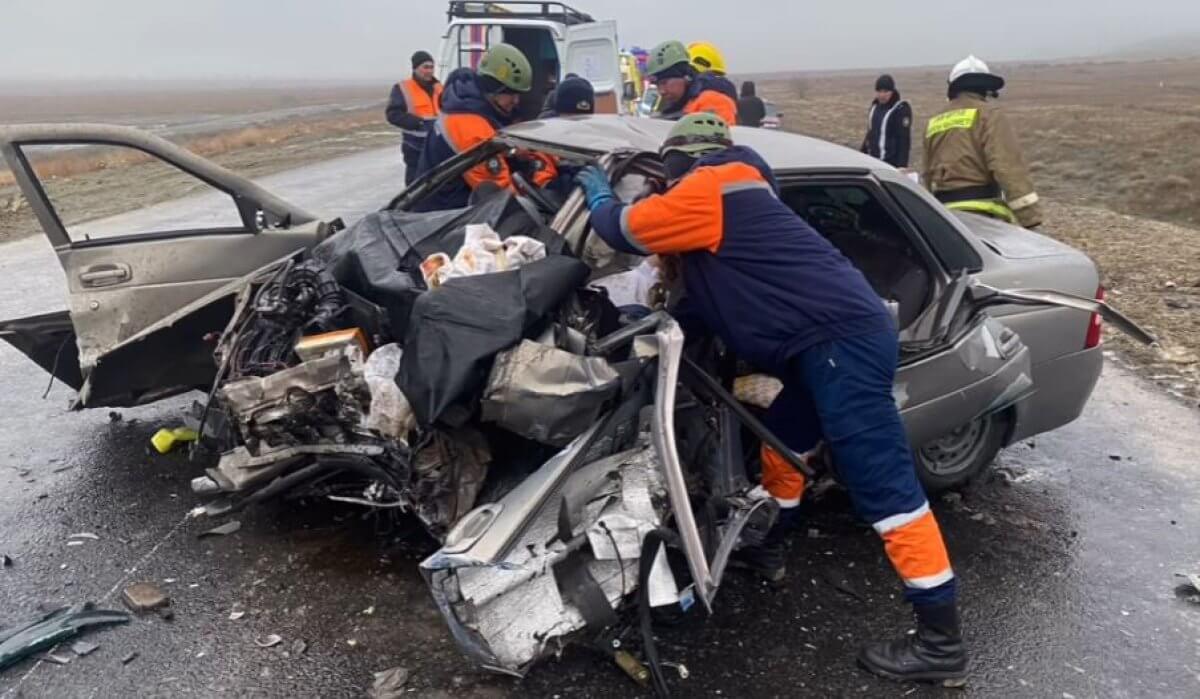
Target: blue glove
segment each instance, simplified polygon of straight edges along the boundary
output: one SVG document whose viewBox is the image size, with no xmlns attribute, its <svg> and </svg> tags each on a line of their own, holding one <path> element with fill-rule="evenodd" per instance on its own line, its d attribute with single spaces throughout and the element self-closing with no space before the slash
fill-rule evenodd
<svg viewBox="0 0 1200 699">
<path fill-rule="evenodd" d="M 583 188 L 589 211 L 594 211 L 601 205 L 616 198 L 609 183 L 607 175 L 598 166 L 590 165 L 580 170 L 575 179 L 576 183 Z"/>
</svg>

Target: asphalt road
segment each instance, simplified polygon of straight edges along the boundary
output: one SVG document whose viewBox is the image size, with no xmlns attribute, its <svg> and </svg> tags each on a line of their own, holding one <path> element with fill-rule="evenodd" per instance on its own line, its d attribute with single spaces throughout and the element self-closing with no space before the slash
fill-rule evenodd
<svg viewBox="0 0 1200 699">
<path fill-rule="evenodd" d="M 148 447 L 152 432 L 178 419 L 184 399 L 110 416 L 106 411 L 68 412 L 69 390 L 55 386 L 43 401 L 47 376 L 5 344 L 0 352 L 0 546 L 14 564 L 0 569 L 0 627 L 35 616 L 40 610 L 83 601 L 119 608 L 122 588 L 134 581 L 155 581 L 172 599 L 173 620 L 150 616 L 86 635 L 99 649 L 64 666 L 29 660 L 0 672 L 0 697 L 211 696 L 361 696 L 373 672 L 400 665 L 409 669 L 413 697 L 561 696 L 626 697 L 640 691 L 616 669 L 587 649 L 571 650 L 541 665 L 522 682 L 466 672 L 415 568 L 432 546 L 406 522 L 313 503 L 280 503 L 241 515 L 242 529 L 230 536 L 199 539 L 195 535 L 225 520 L 188 519 L 196 503 L 187 482 L 203 468 L 180 455 L 159 456 Z M 1200 572 L 1200 415 L 1111 362 L 1084 416 L 1070 426 L 1005 451 L 994 475 L 960 497 L 935 502 L 962 585 L 964 617 L 974 660 L 967 695 L 1056 697 L 1197 696 L 1200 692 L 1200 607 L 1178 595 L 1176 572 Z M 880 682 L 854 668 L 852 654 L 862 640 L 898 633 L 909 620 L 874 534 L 852 521 L 843 498 L 834 490 L 813 503 L 810 523 L 792 543 L 787 588 L 776 592 L 734 572 L 723 586 L 715 615 L 661 630 L 660 650 L 665 659 L 687 665 L 691 677 L 674 682 L 680 696 L 953 696 L 958 692 Z M 267 178 L 262 183 L 310 208 L 351 217 L 387 200 L 399 179 L 394 150 L 364 154 Z M 43 239 L 0 245 L 0 318 L 63 308 L 61 274 Z M 283 638 L 273 649 L 256 645 L 272 633 Z"/>
</svg>

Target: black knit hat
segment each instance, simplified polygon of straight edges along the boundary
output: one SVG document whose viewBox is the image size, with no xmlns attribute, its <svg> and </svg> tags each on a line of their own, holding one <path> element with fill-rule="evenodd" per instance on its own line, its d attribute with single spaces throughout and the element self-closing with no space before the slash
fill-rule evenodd
<svg viewBox="0 0 1200 699">
<path fill-rule="evenodd" d="M 594 89 L 590 82 L 583 78 L 573 75 L 566 78 L 560 83 L 555 92 L 554 103 L 554 111 L 560 115 L 583 114 L 593 114 L 595 110 L 595 98 Z"/>
<path fill-rule="evenodd" d="M 434 61 L 433 57 L 429 52 L 421 50 L 423 51 L 418 51 L 413 54 L 411 59 L 412 63 L 412 68 L 415 69 L 425 63 Z"/>
<path fill-rule="evenodd" d="M 896 91 L 896 85 L 893 77 L 889 74 L 883 74 L 876 79 L 875 86 L 875 91 L 881 91 L 885 90 L 890 91 Z"/>
</svg>

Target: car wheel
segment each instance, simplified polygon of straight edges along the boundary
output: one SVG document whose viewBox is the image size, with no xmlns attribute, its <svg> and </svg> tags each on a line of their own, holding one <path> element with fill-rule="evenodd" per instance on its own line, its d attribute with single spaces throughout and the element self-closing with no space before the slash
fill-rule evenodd
<svg viewBox="0 0 1200 699">
<path fill-rule="evenodd" d="M 1002 447 L 1007 431 L 1008 419 L 1006 414 L 993 414 L 975 420 L 947 434 L 924 445 L 915 451 L 914 460 L 918 475 L 928 492 L 934 493 L 963 486 L 977 476 L 991 464 Z"/>
</svg>

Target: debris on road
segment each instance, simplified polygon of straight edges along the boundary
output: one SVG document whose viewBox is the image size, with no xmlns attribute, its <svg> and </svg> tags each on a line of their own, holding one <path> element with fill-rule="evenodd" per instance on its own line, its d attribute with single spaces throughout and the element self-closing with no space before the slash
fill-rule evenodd
<svg viewBox="0 0 1200 699">
<path fill-rule="evenodd" d="M 255 644 L 261 648 L 271 648 L 278 645 L 283 641 L 282 637 L 277 634 L 271 634 L 261 639 L 255 639 Z"/>
<path fill-rule="evenodd" d="M 71 539 L 78 539 L 99 540 L 100 538 L 98 535 L 90 532 L 81 532 L 70 535 L 68 538 Z"/>
<path fill-rule="evenodd" d="M 308 648 L 307 642 L 302 639 L 296 639 L 291 646 L 291 651 L 294 655 L 299 656 L 305 654 Z"/>
<path fill-rule="evenodd" d="M 1175 575 L 1187 582 L 1176 587 L 1175 592 L 1177 597 L 1185 601 L 1193 604 L 1200 605 L 1200 574 L 1186 574 L 1180 573 Z"/>
<path fill-rule="evenodd" d="M 90 603 L 84 603 L 73 607 L 57 609 L 35 620 L 5 631 L 0 637 L 0 670 L 43 650 L 51 648 L 89 628 L 117 624 L 127 623 L 131 617 L 127 613 L 115 610 L 98 610 Z"/>
<path fill-rule="evenodd" d="M 0 554 L 0 567 L 8 568 L 13 566 L 14 561 L 9 555 L 5 554 Z"/>
<path fill-rule="evenodd" d="M 83 640 L 74 642 L 71 646 L 71 650 L 79 657 L 87 656 L 95 651 L 99 648 L 99 644 L 88 642 Z"/>
<path fill-rule="evenodd" d="M 127 665 L 137 658 L 139 654 L 135 650 L 122 657 L 121 661 L 122 665 Z"/>
<path fill-rule="evenodd" d="M 126 587 L 123 592 L 123 599 L 126 605 L 135 612 L 150 611 L 166 607 L 170 604 L 170 597 L 154 583 L 146 582 L 139 582 Z"/>
<path fill-rule="evenodd" d="M 230 535 L 239 531 L 242 527 L 240 520 L 232 520 L 223 524 L 200 533 L 196 536 L 201 539 L 210 537 Z"/>
<path fill-rule="evenodd" d="M 245 616 L 246 612 L 240 610 L 238 611 L 234 611 L 230 613 L 228 618 L 232 621 L 236 621 L 241 619 Z"/>
<path fill-rule="evenodd" d="M 160 454 L 166 454 L 173 450 L 178 444 L 197 441 L 200 435 L 194 430 L 184 427 L 177 427 L 175 428 L 163 428 L 156 432 L 151 438 L 151 443 Z"/>
<path fill-rule="evenodd" d="M 374 673 L 374 682 L 366 694 L 372 699 L 399 699 L 404 696 L 404 689 L 410 674 L 408 668 L 398 666 L 383 671 Z"/>
<path fill-rule="evenodd" d="M 42 661 L 58 665 L 67 665 L 71 660 L 70 656 L 58 655 L 52 652 L 48 652 L 38 656 L 38 659 Z"/>
</svg>

